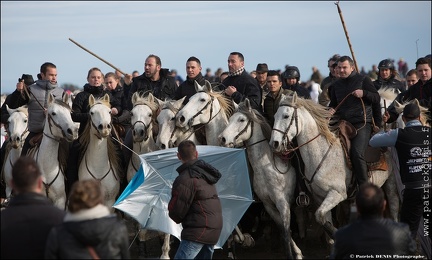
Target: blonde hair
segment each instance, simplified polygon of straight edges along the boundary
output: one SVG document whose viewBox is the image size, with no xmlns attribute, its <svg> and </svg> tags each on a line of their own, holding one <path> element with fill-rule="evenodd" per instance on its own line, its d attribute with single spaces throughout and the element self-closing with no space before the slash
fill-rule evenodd
<svg viewBox="0 0 432 260">
<path fill-rule="evenodd" d="M 100 182 L 94 179 L 89 179 L 91 180 L 86 180 L 78 181 L 73 184 L 69 198 L 68 210 L 72 213 L 79 211 L 79 210 L 92 208 L 99 204 L 103 204 L 104 197 Z"/>
</svg>

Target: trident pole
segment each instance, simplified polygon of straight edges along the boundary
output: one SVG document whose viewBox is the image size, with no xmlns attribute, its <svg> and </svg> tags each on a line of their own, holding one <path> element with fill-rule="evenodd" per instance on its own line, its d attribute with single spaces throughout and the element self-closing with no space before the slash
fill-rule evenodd
<svg viewBox="0 0 432 260">
<path fill-rule="evenodd" d="M 359 72 L 358 66 L 357 63 L 352 46 L 350 40 L 346 26 L 343 18 L 341 9 L 339 5 L 339 1 L 337 1 L 334 3 L 337 7 L 338 11 L 341 21 L 345 34 L 350 50 L 354 63 L 356 71 Z"/>
<path fill-rule="evenodd" d="M 127 74 L 123 72 L 119 69 L 110 63 L 101 58 L 97 55 L 92 52 L 81 45 L 72 39 L 70 38 L 68 39 L 79 47 L 91 54 L 103 62 L 107 64 L 107 65 L 120 72 L 121 74 L 125 75 Z"/>
</svg>

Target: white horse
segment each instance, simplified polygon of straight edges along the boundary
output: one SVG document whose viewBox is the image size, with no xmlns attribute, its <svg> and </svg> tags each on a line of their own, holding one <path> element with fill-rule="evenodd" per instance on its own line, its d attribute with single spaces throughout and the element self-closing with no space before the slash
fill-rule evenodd
<svg viewBox="0 0 432 260">
<path fill-rule="evenodd" d="M 120 162 L 116 152 L 115 145 L 110 137 L 112 128 L 111 121 L 111 109 L 109 95 L 105 94 L 101 99 L 96 100 L 93 95 L 89 95 L 89 115 L 90 117 L 80 138 L 80 143 L 84 150 L 79 167 L 78 174 L 79 180 L 94 179 L 100 181 L 105 197 L 105 204 L 110 208 L 113 213 L 114 210 L 113 205 L 120 190 L 119 166 Z"/>
<path fill-rule="evenodd" d="M 275 122 L 272 133 L 270 144 L 276 152 L 286 152 L 298 148 L 305 164 L 305 178 L 309 189 L 319 206 L 315 213 L 315 217 L 318 223 L 322 224 L 327 230 L 336 231 L 332 223 L 331 212 L 330 210 L 347 198 L 347 188 L 352 180 L 352 173 L 347 164 L 347 159 L 339 139 L 329 130 L 328 125 L 329 112 L 323 106 L 316 104 L 312 101 L 300 98 L 298 98 L 295 92 L 293 96 L 283 96 L 280 102 L 279 107 L 275 116 Z M 399 203 L 394 173 L 392 175 L 390 152 L 384 154 L 388 169 L 379 170 L 372 170 L 370 175 L 369 180 L 379 186 L 383 186 L 387 193 L 391 217 L 396 221 L 398 217 Z M 296 137 L 299 146 L 289 150 L 290 141 Z"/>
<path fill-rule="evenodd" d="M 61 141 L 64 140 L 71 142 L 78 138 L 78 128 L 71 118 L 71 109 L 68 103 L 70 98 L 69 94 L 64 94 L 62 101 L 56 100 L 51 93 L 48 98 L 48 104 L 42 139 L 39 147 L 32 148 L 27 154 L 31 154 L 38 164 L 41 170 L 44 181 L 44 191 L 47 197 L 51 199 L 56 206 L 64 210 L 66 206 L 66 198 L 64 172 L 64 168 L 66 160 L 66 155 L 64 149 L 59 150 Z"/>
<path fill-rule="evenodd" d="M 133 177 L 140 167 L 141 161 L 138 155 L 157 150 L 153 135 L 153 126 L 155 123 L 154 119 L 158 109 L 158 104 L 155 100 L 154 96 L 150 93 L 147 97 L 141 97 L 138 92 L 135 92 L 132 97 L 132 101 L 133 107 L 131 111 L 131 127 L 133 139 L 133 152 L 131 158 L 128 165 L 127 176 L 128 183 Z"/>
<path fill-rule="evenodd" d="M 129 183 L 141 165 L 141 161 L 138 155 L 154 151 L 158 149 L 153 136 L 153 126 L 156 124 L 155 119 L 157 113 L 159 109 L 159 104 L 151 93 L 146 97 L 140 96 L 138 92 L 135 92 L 132 97 L 132 101 L 133 107 L 131 111 L 131 119 L 133 142 L 133 152 L 129 164 L 127 174 L 127 180 Z M 170 234 L 166 234 L 162 232 L 157 232 L 159 236 L 163 237 L 162 254 L 159 258 L 163 259 L 169 259 L 170 243 Z M 145 246 L 145 241 L 150 237 L 149 231 L 141 228 L 140 224 L 133 220 L 134 223 L 137 227 L 139 238 L 139 246 L 141 251 Z"/>
<path fill-rule="evenodd" d="M 394 101 L 400 92 L 397 88 L 397 92 L 393 91 L 396 89 L 392 88 L 382 88 L 378 90 L 380 97 L 381 114 L 383 115 L 392 102 Z M 394 123 L 386 125 L 386 128 L 403 128 L 404 124 L 403 120 L 402 119 L 400 115 L 397 120 Z"/>
<path fill-rule="evenodd" d="M 219 135 L 220 145 L 227 147 L 245 147 L 249 161 L 255 174 L 253 176 L 253 187 L 255 192 L 262 202 L 266 210 L 275 222 L 284 232 L 285 244 L 287 251 L 287 256 L 292 257 L 291 247 L 293 248 L 297 258 L 302 258 L 302 253 L 293 240 L 290 231 L 290 222 L 291 218 L 290 206 L 293 201 L 294 191 L 296 183 L 296 174 L 294 169 L 289 163 L 274 155 L 269 144 L 271 130 L 270 126 L 266 121 L 263 116 L 251 108 L 249 100 L 247 98 L 239 107 L 237 111 L 230 117 L 229 123 L 223 132 Z"/>
<path fill-rule="evenodd" d="M 199 85 L 199 83 L 195 81 L 195 86 L 197 93 L 192 96 L 189 101 L 176 115 L 176 125 L 181 128 L 188 129 L 201 124 L 205 126 L 206 143 L 209 145 L 218 146 L 219 144 L 218 136 L 225 128 L 228 124 L 228 119 L 233 110 L 232 102 L 220 92 L 216 92 L 212 90 L 211 82 L 206 81 L 204 86 Z"/>
<path fill-rule="evenodd" d="M 12 178 L 12 168 L 17 159 L 21 156 L 21 152 L 26 138 L 29 133 L 28 128 L 28 110 L 27 105 L 14 109 L 10 109 L 6 103 L 6 107 L 9 114 L 8 123 L 8 135 L 9 143 L 6 147 L 5 158 L 3 164 L 3 175 L 6 186 L 6 198 L 10 197 L 13 188 L 9 185 Z"/>
<path fill-rule="evenodd" d="M 159 104 L 160 110 L 159 114 L 157 116 L 157 120 L 159 129 L 156 141 L 156 146 L 161 149 L 165 149 L 175 147 L 179 143 L 184 140 L 191 140 L 197 145 L 201 144 L 196 137 L 194 130 L 194 128 L 190 128 L 184 132 L 183 129 L 176 126 L 175 117 L 178 111 L 182 108 L 185 97 L 181 98 L 183 99 L 177 100 L 163 101 L 156 98 Z"/>
</svg>

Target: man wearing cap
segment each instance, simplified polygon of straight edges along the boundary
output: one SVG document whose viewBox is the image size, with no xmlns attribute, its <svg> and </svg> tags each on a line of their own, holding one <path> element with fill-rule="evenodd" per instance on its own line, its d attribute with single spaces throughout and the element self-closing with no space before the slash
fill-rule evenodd
<svg viewBox="0 0 432 260">
<path fill-rule="evenodd" d="M 267 79 L 268 67 L 266 63 L 259 63 L 256 68 L 256 79 L 260 88 L 261 91 L 262 101 L 261 105 L 263 105 L 265 97 L 268 93 L 269 91 L 267 87 Z"/>
<path fill-rule="evenodd" d="M 221 83 L 225 86 L 224 93 L 231 98 L 234 102 L 238 104 L 246 99 L 247 97 L 250 101 L 252 108 L 257 110 L 258 112 L 262 113 L 262 100 L 261 91 L 256 79 L 255 79 L 246 72 L 244 66 L 244 56 L 239 52 L 231 52 L 228 58 L 228 62 L 229 76 Z"/>
<path fill-rule="evenodd" d="M 337 69 L 337 60 L 338 60 L 340 56 L 339 54 L 335 54 L 328 60 L 329 76 L 325 78 L 324 78 L 320 84 L 322 88 L 322 92 L 319 94 L 318 99 L 318 103 L 324 106 L 327 106 L 330 100 L 328 88 L 333 82 L 337 80 L 338 76 Z"/>
<path fill-rule="evenodd" d="M 408 224 L 413 238 L 415 239 L 421 218 L 425 214 L 424 209 L 424 203 L 430 195 L 431 180 L 430 171 L 432 164 L 429 158 L 432 156 L 430 139 L 431 133 L 431 128 L 427 126 L 423 126 L 419 120 L 420 114 L 420 110 L 418 102 L 416 100 L 404 106 L 402 118 L 406 125 L 403 129 L 399 128 L 391 130 L 387 132 L 380 132 L 374 135 L 369 141 L 369 145 L 373 147 L 395 147 L 398 155 L 401 179 L 405 187 L 403 194 L 403 199 L 400 216 L 400 221 Z"/>
<path fill-rule="evenodd" d="M 64 90 L 58 86 L 57 77 L 57 71 L 56 67 L 53 63 L 47 62 L 42 64 L 40 70 L 41 80 L 36 81 L 36 82 L 28 87 L 28 95 L 24 88 L 24 84 L 17 84 L 16 90 L 11 94 L 15 103 L 15 107 L 19 107 L 26 104 L 28 105 L 28 127 L 29 133 L 22 148 L 22 155 L 26 155 L 28 150 L 30 147 L 30 140 L 34 137 L 42 134 L 44 126 L 46 113 L 47 102 L 50 92 L 57 100 L 61 100 L 64 93 Z"/>
</svg>

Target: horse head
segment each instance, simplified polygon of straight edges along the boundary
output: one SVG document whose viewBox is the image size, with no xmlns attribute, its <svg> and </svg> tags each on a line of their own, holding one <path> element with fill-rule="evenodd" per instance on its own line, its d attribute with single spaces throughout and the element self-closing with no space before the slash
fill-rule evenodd
<svg viewBox="0 0 432 260">
<path fill-rule="evenodd" d="M 78 129 L 77 125 L 73 121 L 71 115 L 71 108 L 69 104 L 70 98 L 70 94 L 65 94 L 62 99 L 62 101 L 56 100 L 51 93 L 48 98 L 47 115 L 47 121 L 45 125 L 49 130 L 45 134 L 50 136 L 58 140 L 63 138 L 70 142 L 78 138 Z"/>
<path fill-rule="evenodd" d="M 185 97 L 179 100 L 163 101 L 156 99 L 158 102 L 161 109 L 157 117 L 157 121 L 158 123 L 159 129 L 156 141 L 156 145 L 161 149 L 172 148 L 179 137 L 183 132 L 183 131 L 176 127 L 175 118 L 178 111 L 182 108 Z"/>
<path fill-rule="evenodd" d="M 16 149 L 23 146 L 25 140 L 29 132 L 28 129 L 28 109 L 27 105 L 15 109 L 11 109 L 6 103 L 6 107 L 9 114 L 8 123 L 8 127 L 7 127 L 10 143 L 13 148 Z"/>
<path fill-rule="evenodd" d="M 155 117 L 158 111 L 159 105 L 154 96 L 150 92 L 147 97 L 144 97 L 139 94 L 139 92 L 135 92 L 132 97 L 132 101 L 133 107 L 131 111 L 131 120 L 133 139 L 136 143 L 137 142 L 147 141 L 149 137 L 153 137 L 152 131 L 153 129 L 153 125 L 155 122 Z"/>
<path fill-rule="evenodd" d="M 89 113 L 92 132 L 100 139 L 108 137 L 110 135 L 112 127 L 111 124 L 111 116 L 110 99 L 108 94 L 106 94 L 100 99 L 96 100 L 92 93 L 89 97 L 89 104 L 90 108 Z"/>
<path fill-rule="evenodd" d="M 219 142 L 221 146 L 233 148 L 234 147 L 239 147 L 243 146 L 243 143 L 250 139 L 253 131 L 254 123 L 257 119 L 256 115 L 253 110 L 247 97 L 240 105 L 236 107 L 234 114 L 229 118 L 229 122 L 223 132 L 218 136 Z"/>
<path fill-rule="evenodd" d="M 188 103 L 176 114 L 176 126 L 187 129 L 199 124 L 207 124 L 211 119 L 217 111 L 213 111 L 214 109 L 214 97 L 210 94 L 213 92 L 212 87 L 210 82 L 206 80 L 205 85 L 201 86 L 196 80 L 195 83 L 195 88 L 197 92 L 190 98 Z"/>
</svg>

